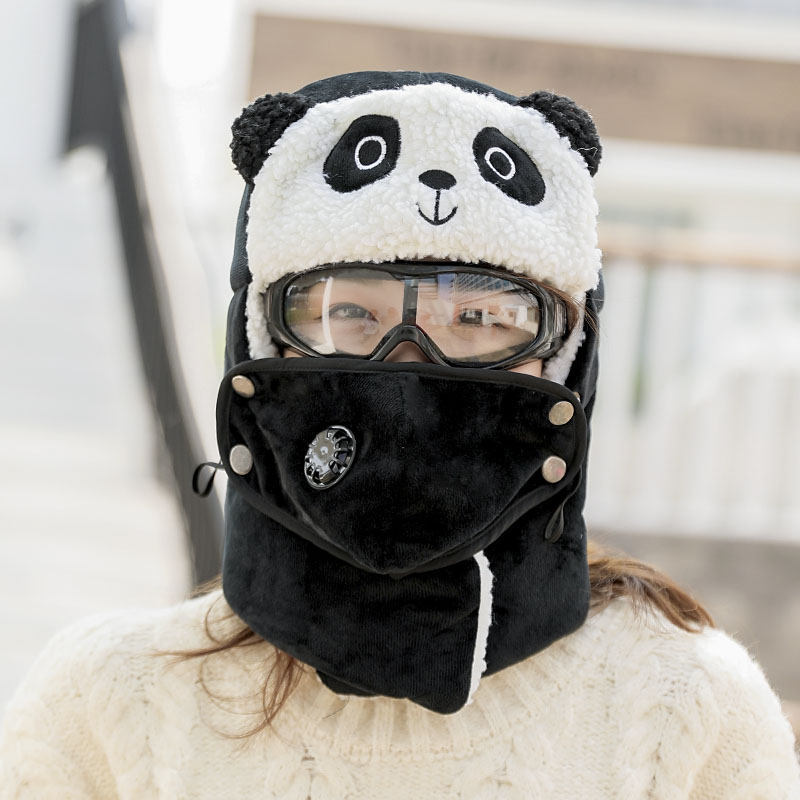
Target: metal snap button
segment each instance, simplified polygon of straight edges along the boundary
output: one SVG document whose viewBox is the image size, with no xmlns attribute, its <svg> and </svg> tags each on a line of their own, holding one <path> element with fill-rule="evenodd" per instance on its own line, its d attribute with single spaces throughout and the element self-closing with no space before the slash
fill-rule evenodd
<svg viewBox="0 0 800 800">
<path fill-rule="evenodd" d="M 545 481 L 552 483 L 559 482 L 565 476 L 567 467 L 566 463 L 562 458 L 553 455 L 548 457 L 544 462 L 542 466 L 542 475 Z"/>
<path fill-rule="evenodd" d="M 243 375 L 237 375 L 232 378 L 231 383 L 233 390 L 239 395 L 245 398 L 252 398 L 255 393 L 255 386 L 251 379 Z"/>
<path fill-rule="evenodd" d="M 239 444 L 232 448 L 229 455 L 229 459 L 232 470 L 239 475 L 245 475 L 249 473 L 253 466 L 253 458 L 249 449 L 245 445 Z"/>
<path fill-rule="evenodd" d="M 564 425 L 571 420 L 574 414 L 574 407 L 570 402 L 563 400 L 554 404 L 549 411 L 548 418 L 551 424 L 558 426 Z"/>
</svg>

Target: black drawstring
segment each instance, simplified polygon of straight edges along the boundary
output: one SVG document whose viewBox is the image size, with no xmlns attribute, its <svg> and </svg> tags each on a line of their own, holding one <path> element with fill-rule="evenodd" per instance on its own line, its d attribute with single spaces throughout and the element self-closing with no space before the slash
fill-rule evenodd
<svg viewBox="0 0 800 800">
<path fill-rule="evenodd" d="M 204 498 L 210 494 L 213 486 L 214 479 L 218 470 L 223 469 L 222 462 L 203 462 L 196 467 L 193 473 L 192 480 L 192 489 L 195 494 Z M 205 467 L 211 468 L 212 470 L 210 477 L 202 490 L 199 485 L 200 475 Z"/>
<path fill-rule="evenodd" d="M 564 506 L 571 498 L 575 493 L 580 485 L 581 481 L 582 470 L 579 470 L 575 478 L 573 486 L 561 502 L 552 515 L 544 531 L 544 540 L 550 542 L 554 542 L 558 540 L 563 533 L 565 524 L 564 519 Z"/>
</svg>

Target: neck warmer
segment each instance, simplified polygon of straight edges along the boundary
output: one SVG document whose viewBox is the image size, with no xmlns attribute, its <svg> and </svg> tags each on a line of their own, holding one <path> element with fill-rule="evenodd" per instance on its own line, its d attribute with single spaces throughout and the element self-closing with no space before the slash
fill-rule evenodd
<svg viewBox="0 0 800 800">
<path fill-rule="evenodd" d="M 405 698 L 438 713 L 453 713 L 469 702 L 482 677 L 516 663 L 578 628 L 586 618 L 590 598 L 583 517 L 589 425 L 597 375 L 597 313 L 603 300 L 592 179 L 601 150 L 590 116 L 568 99 L 540 91 L 521 99 L 464 78 L 438 73 L 353 73 L 320 81 L 291 94 L 268 95 L 244 110 L 234 124 L 233 159 L 246 184 L 238 218 L 226 347 L 226 371 L 217 402 L 217 429 L 221 460 L 228 477 L 222 587 L 230 607 L 262 638 L 316 669 L 322 682 L 337 693 Z M 263 291 L 280 276 L 325 264 L 428 258 L 507 268 L 569 293 L 586 311 L 540 378 L 505 371 L 339 358 L 278 358 L 266 325 Z M 421 177 L 433 168 L 450 176 L 436 188 Z M 358 151 L 364 141 L 379 142 L 366 166 Z"/>
</svg>

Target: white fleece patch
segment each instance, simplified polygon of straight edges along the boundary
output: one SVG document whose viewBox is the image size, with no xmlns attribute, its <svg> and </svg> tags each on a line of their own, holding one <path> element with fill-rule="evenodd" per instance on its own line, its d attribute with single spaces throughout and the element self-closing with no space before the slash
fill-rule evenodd
<svg viewBox="0 0 800 800">
<path fill-rule="evenodd" d="M 271 349 L 260 293 L 280 276 L 324 264 L 351 261 L 381 262 L 428 257 L 473 262 L 483 261 L 522 273 L 565 291 L 578 300 L 599 281 L 600 257 L 596 236 L 596 205 L 591 177 L 583 159 L 538 111 L 511 105 L 492 96 L 469 93 L 444 83 L 376 91 L 316 105 L 278 139 L 255 180 L 249 210 L 247 249 L 253 280 L 248 293 L 247 330 L 252 358 L 269 356 Z M 353 192 L 337 192 L 324 180 L 323 167 L 327 156 L 353 121 L 371 113 L 396 118 L 400 129 L 400 152 L 395 168 L 386 176 Z M 487 127 L 495 127 L 524 150 L 537 165 L 545 184 L 545 197 L 533 207 L 514 200 L 481 176 L 472 151 L 475 134 Z M 420 182 L 419 175 L 429 170 L 444 170 L 456 178 L 456 185 L 440 193 L 441 216 L 456 210 L 450 221 L 433 226 L 420 215 L 420 208 L 430 214 L 437 193 Z"/>
<path fill-rule="evenodd" d="M 585 309 L 581 306 L 578 319 L 575 326 L 556 354 L 545 361 L 542 373 L 542 377 L 551 381 L 564 385 L 578 350 L 585 337 L 585 332 L 583 328 Z"/>
<path fill-rule="evenodd" d="M 474 555 L 474 559 L 479 569 L 480 593 L 478 620 L 472 666 L 470 686 L 466 706 L 472 703 L 474 693 L 479 685 L 480 679 L 488 666 L 485 659 L 492 613 L 492 589 L 494 578 L 489 566 L 489 562 L 483 551 Z"/>
</svg>

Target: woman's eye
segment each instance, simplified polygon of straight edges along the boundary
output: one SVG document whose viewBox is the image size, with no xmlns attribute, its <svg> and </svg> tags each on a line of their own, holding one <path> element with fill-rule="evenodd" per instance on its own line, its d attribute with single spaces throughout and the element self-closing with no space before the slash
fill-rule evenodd
<svg viewBox="0 0 800 800">
<path fill-rule="evenodd" d="M 372 313 L 368 310 L 359 305 L 344 303 L 332 307 L 329 311 L 328 316 L 332 318 L 344 320 L 351 319 L 374 319 Z"/>
</svg>

